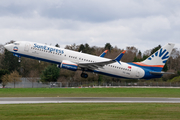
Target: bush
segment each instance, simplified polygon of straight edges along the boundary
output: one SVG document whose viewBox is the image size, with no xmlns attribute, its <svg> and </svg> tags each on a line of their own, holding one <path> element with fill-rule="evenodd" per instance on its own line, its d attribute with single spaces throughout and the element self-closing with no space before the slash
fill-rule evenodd
<svg viewBox="0 0 180 120">
<path fill-rule="evenodd" d="M 60 69 L 57 67 L 56 67 L 55 63 L 54 65 L 50 65 L 47 67 L 45 69 L 42 73 L 41 76 L 41 80 L 44 82 L 57 82 L 57 80 L 59 76 Z"/>
</svg>

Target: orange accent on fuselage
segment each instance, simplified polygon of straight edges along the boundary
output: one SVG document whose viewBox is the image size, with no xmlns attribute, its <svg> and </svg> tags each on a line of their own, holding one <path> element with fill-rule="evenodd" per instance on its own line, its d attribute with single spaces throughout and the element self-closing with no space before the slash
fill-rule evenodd
<svg viewBox="0 0 180 120">
<path fill-rule="evenodd" d="M 134 64 L 142 66 L 153 67 L 159 67 L 163 68 L 165 66 L 163 65 L 149 65 L 139 62 L 133 62 Z"/>
<path fill-rule="evenodd" d="M 79 65 L 73 64 L 63 63 L 61 64 L 72 65 L 77 66 Z"/>
</svg>

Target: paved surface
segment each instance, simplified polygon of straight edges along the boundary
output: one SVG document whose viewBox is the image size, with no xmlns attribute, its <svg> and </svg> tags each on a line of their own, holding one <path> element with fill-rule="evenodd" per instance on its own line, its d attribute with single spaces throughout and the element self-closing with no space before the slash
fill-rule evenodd
<svg viewBox="0 0 180 120">
<path fill-rule="evenodd" d="M 150 98 L 132 97 L 110 97 L 112 98 L 106 97 L 8 97 L 4 98 L 0 98 L 0 104 L 13 104 L 30 103 L 180 103 L 180 98 Z"/>
</svg>

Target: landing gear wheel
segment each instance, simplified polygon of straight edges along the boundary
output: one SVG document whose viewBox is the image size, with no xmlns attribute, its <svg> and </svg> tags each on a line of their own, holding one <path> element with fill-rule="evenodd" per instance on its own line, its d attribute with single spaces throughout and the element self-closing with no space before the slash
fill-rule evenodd
<svg viewBox="0 0 180 120">
<path fill-rule="evenodd" d="M 88 74 L 84 73 L 82 73 L 81 76 L 83 78 L 87 78 L 88 76 Z"/>
<path fill-rule="evenodd" d="M 20 57 L 18 60 L 19 64 L 21 61 Z"/>
</svg>

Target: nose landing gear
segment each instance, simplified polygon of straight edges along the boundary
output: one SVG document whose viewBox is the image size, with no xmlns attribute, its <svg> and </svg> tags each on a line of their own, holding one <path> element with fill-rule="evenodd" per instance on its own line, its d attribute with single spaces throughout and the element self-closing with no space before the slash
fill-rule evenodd
<svg viewBox="0 0 180 120">
<path fill-rule="evenodd" d="M 81 73 L 81 77 L 83 78 L 87 78 L 88 76 L 89 75 L 85 73 Z"/>
<path fill-rule="evenodd" d="M 21 60 L 19 56 L 18 62 L 19 62 L 20 64 Z"/>
</svg>

